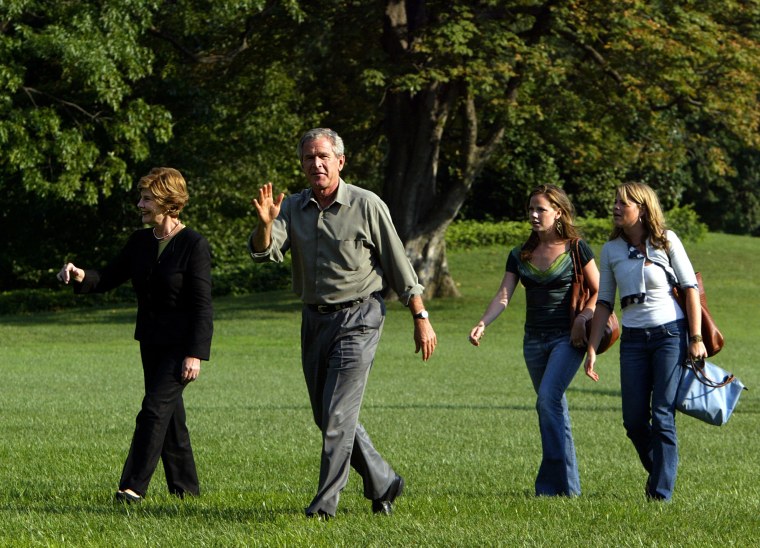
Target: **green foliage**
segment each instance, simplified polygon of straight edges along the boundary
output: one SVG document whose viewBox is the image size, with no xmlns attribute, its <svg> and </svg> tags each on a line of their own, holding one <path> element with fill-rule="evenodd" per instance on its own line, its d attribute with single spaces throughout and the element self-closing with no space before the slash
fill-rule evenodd
<svg viewBox="0 0 760 548">
<path fill-rule="evenodd" d="M 513 247 L 525 241 L 530 231 L 530 226 L 526 221 L 485 222 L 466 220 L 452 223 L 446 233 L 446 246 L 448 250 L 471 249 L 485 246 L 498 245 Z"/>
<path fill-rule="evenodd" d="M 44 199 L 59 199 L 93 205 L 117 188 L 129 188 L 128 164 L 148 158 L 151 142 L 166 142 L 171 136 L 171 118 L 166 108 L 146 102 L 133 93 L 133 86 L 151 75 L 153 53 L 139 42 L 151 23 L 153 2 L 135 0 L 121 3 L 81 2 L 17 2 L 0 5 L 0 136 L 0 190 L 16 185 Z"/>
<path fill-rule="evenodd" d="M 590 217 L 578 217 L 576 220 L 576 226 L 579 230 L 583 238 L 590 243 L 595 244 L 601 244 L 608 241 L 612 226 L 611 221 L 609 217 L 602 218 Z"/>
<path fill-rule="evenodd" d="M 464 250 L 495 245 L 512 247 L 522 244 L 531 232 L 529 222 L 519 221 L 486 222 L 471 220 L 462 220 L 451 224 L 446 233 L 446 245 L 448 250 Z M 692 206 L 671 208 L 666 214 L 668 227 L 676 232 L 683 242 L 700 242 L 707 233 L 707 225 L 699 220 L 699 217 Z M 578 217 L 575 223 L 585 241 L 594 244 L 602 244 L 608 240 L 612 227 L 610 218 Z"/>
<path fill-rule="evenodd" d="M 521 244 L 526 241 L 530 233 L 530 224 L 525 221 L 486 222 L 467 220 L 452 223 L 446 233 L 446 245 L 448 250 L 463 250 L 495 245 L 505 246 L 510 248 Z M 611 228 L 609 219 L 588 218 L 577 218 L 576 224 L 584 239 L 591 243 L 600 244 L 607 241 Z"/>
<path fill-rule="evenodd" d="M 694 159 L 694 169 L 711 183 L 693 191 L 688 196 L 699 212 L 704 212 L 703 216 L 711 230 L 723 230 L 730 233 L 760 235 L 760 151 L 743 150 L 735 153 L 732 165 L 735 169 L 726 178 L 718 179 L 706 175 L 700 168 L 701 163 L 699 158 Z"/>
<path fill-rule="evenodd" d="M 51 285 L 48 271 L 65 255 L 95 266 L 110 258 L 135 225 L 133 182 L 154 165 L 173 165 L 187 175 L 192 199 L 185 218 L 211 241 L 218 260 L 220 286 L 236 292 L 259 283 L 249 278 L 243 242 L 254 222 L 249 202 L 257 187 L 268 180 L 289 193 L 305 185 L 293 148 L 301 132 L 313 126 L 337 128 L 347 143 L 348 160 L 344 174 L 348 181 L 379 191 L 396 170 L 408 172 L 408 184 L 386 199 L 416 200 L 415 212 L 432 206 L 454 218 L 467 197 L 467 178 L 478 173 L 470 202 L 460 209 L 466 220 L 521 220 L 525 191 L 542 182 L 563 183 L 583 218 L 606 217 L 615 185 L 631 178 L 651 183 L 667 208 L 692 205 L 713 231 L 760 234 L 760 197 L 757 152 L 760 147 L 760 33 L 758 0 L 714 2 L 591 1 L 578 3 L 471 0 L 400 2 L 359 0 L 172 2 L 149 0 L 54 2 L 38 0 L 0 1 L 0 219 L 5 237 L 0 242 L 0 289 Z M 408 9 L 399 42 L 408 48 L 394 52 L 384 31 L 390 9 Z M 413 136 L 407 141 L 389 139 L 387 129 L 391 113 L 403 122 L 398 134 Z M 420 167 L 431 157 L 438 161 L 427 179 Z M 432 142 L 441 142 L 441 151 L 422 150 Z M 483 164 L 471 160 L 488 149 Z"/>
<path fill-rule="evenodd" d="M 0 315 L 11 315 L 70 309 L 84 309 L 135 302 L 134 293 L 130 287 L 124 286 L 109 293 L 85 296 L 75 295 L 71 288 L 53 289 L 46 288 L 36 289 L 22 289 L 0 293 Z"/>
<path fill-rule="evenodd" d="M 681 207 L 677 207 L 672 209 L 666 213 L 666 217 L 668 228 L 672 229 L 679 237 L 682 241 L 689 242 L 698 242 L 704 239 L 707 233 L 708 229 L 707 225 L 699 220 L 699 216 L 691 205 Z"/>
<path fill-rule="evenodd" d="M 722 200 L 699 198 L 725 186 L 732 172 L 737 149 L 758 148 L 758 86 L 760 82 L 760 53 L 756 18 L 748 15 L 759 7 L 757 2 L 683 3 L 594 1 L 553 6 L 539 47 L 529 47 L 519 91 L 519 104 L 511 108 L 511 120 L 520 119 L 507 130 L 503 151 L 492 159 L 493 172 L 501 174 L 501 185 L 507 189 L 526 184 L 509 169 L 512 158 L 548 156 L 582 214 L 604 216 L 611 189 L 624 180 L 644 180 L 658 190 L 667 207 L 694 202 L 703 217 L 711 219 L 711 229 L 724 229 L 728 216 L 713 218 L 712 213 Z M 514 12 L 533 22 L 541 10 L 513 5 Z M 529 46 L 528 40 L 513 43 Z M 521 179 L 531 181 L 530 173 Z"/>
</svg>

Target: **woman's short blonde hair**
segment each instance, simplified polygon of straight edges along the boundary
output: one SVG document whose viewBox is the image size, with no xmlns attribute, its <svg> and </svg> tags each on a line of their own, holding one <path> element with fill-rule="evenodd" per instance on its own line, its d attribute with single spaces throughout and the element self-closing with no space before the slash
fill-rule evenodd
<svg viewBox="0 0 760 548">
<path fill-rule="evenodd" d="M 148 189 L 151 192 L 158 206 L 163 209 L 165 214 L 174 217 L 178 216 L 181 210 L 185 207 L 189 200 L 189 196 L 185 179 L 179 171 L 173 168 L 163 167 L 152 168 L 149 173 L 140 179 L 138 183 L 138 190 Z"/>
</svg>

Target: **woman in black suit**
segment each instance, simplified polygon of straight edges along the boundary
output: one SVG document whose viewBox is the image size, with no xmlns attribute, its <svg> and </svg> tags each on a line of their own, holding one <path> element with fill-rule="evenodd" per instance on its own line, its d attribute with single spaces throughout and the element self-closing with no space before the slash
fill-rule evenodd
<svg viewBox="0 0 760 548">
<path fill-rule="evenodd" d="M 128 456 L 122 474 L 116 499 L 125 503 L 141 502 L 160 457 L 163 463 L 169 491 L 180 497 L 199 494 L 199 485 L 185 415 L 182 394 L 186 384 L 198 378 L 201 360 L 209 360 L 213 327 L 211 293 L 211 262 L 208 242 L 204 237 L 182 224 L 178 215 L 188 201 L 186 183 L 179 171 L 171 168 L 155 168 L 138 182 L 140 200 L 137 205 L 142 216 L 142 222 L 153 227 L 135 231 L 117 257 L 102 270 L 82 269 L 67 262 L 56 276 L 64 283 L 74 282 L 75 293 L 91 293 L 108 291 L 131 279 L 138 301 L 135 337 L 139 342 L 144 373 L 145 393 Z"/>
</svg>

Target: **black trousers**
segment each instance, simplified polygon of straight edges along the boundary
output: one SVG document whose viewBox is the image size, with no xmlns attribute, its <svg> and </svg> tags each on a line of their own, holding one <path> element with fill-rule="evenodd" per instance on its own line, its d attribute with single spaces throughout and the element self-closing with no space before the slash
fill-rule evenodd
<svg viewBox="0 0 760 548">
<path fill-rule="evenodd" d="M 140 347 L 144 374 L 145 394 L 140 411 L 136 419 L 136 426 L 128 456 L 126 460 L 119 485 L 120 489 L 130 489 L 144 497 L 160 457 L 163 464 L 169 492 L 179 496 L 199 494 L 199 485 L 186 419 L 182 396 L 185 385 L 180 381 L 182 363 L 185 356 L 181 348 L 170 346 L 149 345 L 141 343 Z"/>
</svg>

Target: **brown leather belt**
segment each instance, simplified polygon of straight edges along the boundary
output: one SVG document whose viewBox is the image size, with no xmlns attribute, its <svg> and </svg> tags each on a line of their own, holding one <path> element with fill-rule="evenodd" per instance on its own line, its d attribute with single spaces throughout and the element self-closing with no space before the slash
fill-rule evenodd
<svg viewBox="0 0 760 548">
<path fill-rule="evenodd" d="M 322 314 L 329 314 L 358 305 L 370 299 L 372 297 L 366 297 L 341 303 L 321 304 L 306 304 L 310 309 Z"/>
</svg>

